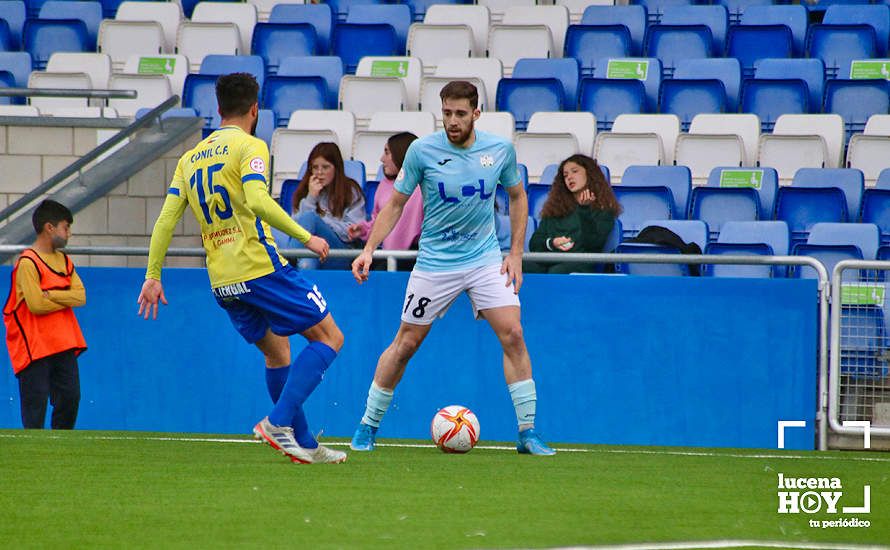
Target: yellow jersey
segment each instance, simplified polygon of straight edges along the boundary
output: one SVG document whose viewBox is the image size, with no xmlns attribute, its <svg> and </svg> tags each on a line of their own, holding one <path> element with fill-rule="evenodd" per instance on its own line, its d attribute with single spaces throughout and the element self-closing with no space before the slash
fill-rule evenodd
<svg viewBox="0 0 890 550">
<path fill-rule="evenodd" d="M 254 180 L 268 186 L 269 152 L 266 143 L 235 126 L 225 126 L 214 132 L 181 157 L 168 192 L 168 201 L 171 195 L 181 198 L 183 210 L 186 202 L 200 224 L 203 244 L 206 251 L 208 273 L 212 288 L 259 278 L 277 270 L 288 263 L 279 253 L 268 224 L 248 208 L 243 185 Z"/>
</svg>

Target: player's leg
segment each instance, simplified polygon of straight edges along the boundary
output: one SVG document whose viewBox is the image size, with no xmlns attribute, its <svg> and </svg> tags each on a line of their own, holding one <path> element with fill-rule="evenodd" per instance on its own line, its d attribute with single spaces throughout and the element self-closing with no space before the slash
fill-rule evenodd
<svg viewBox="0 0 890 550">
<path fill-rule="evenodd" d="M 70 350 L 52 356 L 52 364 L 50 372 L 50 402 L 53 408 L 51 416 L 51 429 L 74 429 L 79 407 L 79 403 L 81 395 L 77 359 L 74 351 Z"/>
<path fill-rule="evenodd" d="M 45 419 L 50 388 L 49 379 L 49 366 L 46 359 L 37 359 L 16 375 L 19 385 L 22 422 L 25 429 L 43 429 L 45 425 Z"/>
<path fill-rule="evenodd" d="M 395 338 L 379 358 L 374 377 L 368 392 L 365 412 L 352 440 L 351 449 L 359 451 L 370 451 L 374 449 L 377 429 L 393 398 L 394 389 L 402 378 L 408 362 L 413 356 L 429 332 L 433 321 L 444 314 L 454 300 L 463 290 L 462 274 L 421 272 L 416 270 L 411 273 L 405 294 L 400 326 Z"/>
<path fill-rule="evenodd" d="M 537 395 L 532 373 L 530 358 L 525 343 L 521 322 L 520 308 L 516 306 L 505 306 L 480 311 L 481 316 L 488 321 L 502 345 L 504 356 L 503 363 L 505 379 L 513 402 L 519 428 L 519 440 L 516 449 L 521 453 L 548 456 L 556 453 L 541 438 L 534 429 Z"/>
<path fill-rule="evenodd" d="M 433 325 L 415 325 L 403 321 L 393 341 L 379 357 L 373 380 L 368 392 L 365 412 L 351 442 L 351 449 L 359 451 L 370 451 L 374 449 L 376 441 L 376 433 L 385 414 L 393 398 L 395 388 L 401 380 L 409 361 L 417 351 Z"/>
<path fill-rule="evenodd" d="M 266 366 L 265 370 L 267 389 L 273 403 L 277 403 L 289 373 L 291 360 L 289 338 L 276 335 L 267 329 L 266 335 L 256 344 L 264 356 Z M 299 446 L 308 449 L 316 448 L 318 445 L 309 428 L 307 420 L 301 406 L 295 414 L 290 425 L 293 430 L 295 439 Z"/>
</svg>

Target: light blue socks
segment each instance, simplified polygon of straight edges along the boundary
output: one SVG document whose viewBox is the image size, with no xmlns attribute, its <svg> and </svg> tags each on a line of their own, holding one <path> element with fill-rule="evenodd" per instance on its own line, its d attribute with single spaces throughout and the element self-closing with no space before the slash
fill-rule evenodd
<svg viewBox="0 0 890 550">
<path fill-rule="evenodd" d="M 515 408 L 518 425 L 534 424 L 536 412 L 536 389 L 534 379 L 527 379 L 507 385 Z"/>
<path fill-rule="evenodd" d="M 368 394 L 365 413 L 361 421 L 364 424 L 371 426 L 375 428 L 379 428 L 380 423 L 390 404 L 393 398 L 393 391 L 381 388 L 374 382 L 371 383 Z"/>
</svg>

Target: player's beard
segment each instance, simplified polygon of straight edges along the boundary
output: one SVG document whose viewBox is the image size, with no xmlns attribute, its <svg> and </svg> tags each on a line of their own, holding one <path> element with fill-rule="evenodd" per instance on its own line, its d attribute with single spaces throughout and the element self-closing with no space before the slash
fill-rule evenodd
<svg viewBox="0 0 890 550">
<path fill-rule="evenodd" d="M 255 136 L 256 134 L 256 130 L 258 123 L 258 116 L 252 121 L 250 135 Z"/>
<path fill-rule="evenodd" d="M 467 142 L 469 138 L 474 130 L 474 125 L 475 124 L 471 123 L 466 131 L 459 134 L 458 139 L 452 139 L 452 135 L 446 131 L 446 135 L 451 143 L 455 145 L 460 145 Z"/>
<path fill-rule="evenodd" d="M 53 235 L 51 238 L 51 245 L 54 250 L 63 249 L 67 245 L 68 239 L 61 237 L 57 235 Z"/>
</svg>

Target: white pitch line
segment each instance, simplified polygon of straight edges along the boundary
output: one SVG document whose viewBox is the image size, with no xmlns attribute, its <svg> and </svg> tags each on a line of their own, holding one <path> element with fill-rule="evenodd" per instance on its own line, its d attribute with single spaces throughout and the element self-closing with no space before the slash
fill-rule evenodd
<svg viewBox="0 0 890 550">
<path fill-rule="evenodd" d="M 698 549 L 718 549 L 752 547 L 785 548 L 808 550 L 886 550 L 890 547 L 879 545 L 861 545 L 845 543 L 787 542 L 777 541 L 738 540 L 718 540 L 714 541 L 682 541 L 662 543 L 639 543 L 603 546 L 587 546 L 565 547 L 561 550 L 575 549 L 582 550 L 675 550 Z"/>
<path fill-rule="evenodd" d="M 649 450 L 639 449 L 608 449 L 586 448 L 566 448 L 556 447 L 556 451 L 570 453 L 634 454 L 639 455 L 656 455 L 706 457 L 720 457 L 750 459 L 780 459 L 787 460 L 806 459 L 836 461 L 883 462 L 890 463 L 890 458 L 874 457 L 842 457 L 817 454 L 815 450 L 811 455 L 768 454 L 756 453 L 751 454 L 698 451 Z M 255 439 L 243 438 L 206 438 L 162 436 L 85 436 L 84 439 L 101 440 L 128 440 L 227 443 L 259 443 Z M 434 444 L 408 443 L 390 443 L 378 442 L 375 446 L 382 447 L 405 448 L 436 448 Z M 26 438 L 61 439 L 61 436 L 45 435 L 40 436 L 23 433 L 11 433 L 9 434 L 0 434 L 0 438 Z M 515 446 L 501 445 L 476 445 L 477 449 L 501 451 L 515 451 Z M 348 442 L 325 441 L 325 445 L 332 446 L 349 446 Z"/>
</svg>

